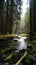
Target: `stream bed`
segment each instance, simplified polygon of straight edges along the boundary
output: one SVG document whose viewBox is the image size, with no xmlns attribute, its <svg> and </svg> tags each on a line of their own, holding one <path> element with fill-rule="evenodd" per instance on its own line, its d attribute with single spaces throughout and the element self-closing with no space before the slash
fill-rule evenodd
<svg viewBox="0 0 36 65">
<path fill-rule="evenodd" d="M 7 39 L 3 40 L 0 40 L 0 44 L 1 42 L 0 47 L 0 65 L 13 65 L 20 59 L 27 49 L 27 42 L 24 41 L 28 38 L 26 37 L 16 36 L 16 37 L 12 39 L 12 38 Z M 27 50 L 28 53 L 26 57 L 25 56 L 25 60 L 24 58 L 21 63 L 19 64 L 21 65 L 26 65 L 26 64 L 30 65 L 28 64 L 33 65 L 35 61 L 35 57 L 31 55 L 33 54 L 33 48 L 31 46 L 29 47 L 28 48 L 28 52 Z"/>
</svg>

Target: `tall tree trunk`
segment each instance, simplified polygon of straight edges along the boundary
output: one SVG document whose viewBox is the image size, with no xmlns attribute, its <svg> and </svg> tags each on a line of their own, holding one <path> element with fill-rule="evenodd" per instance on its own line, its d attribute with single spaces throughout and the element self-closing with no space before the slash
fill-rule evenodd
<svg viewBox="0 0 36 65">
<path fill-rule="evenodd" d="M 4 10 L 4 0 L 1 0 L 1 34 L 4 34 L 3 29 L 3 24 L 4 20 L 3 22 Z"/>
<path fill-rule="evenodd" d="M 31 28 L 30 37 L 30 41 L 32 41 L 33 40 L 36 33 L 36 0 L 32 0 L 30 6 L 30 30 Z"/>
<path fill-rule="evenodd" d="M 8 30 L 8 0 L 7 0 L 6 5 L 6 21 L 5 30 L 5 34 L 9 33 L 8 32 L 7 28 Z"/>
<path fill-rule="evenodd" d="M 12 16 L 13 18 L 12 13 L 12 0 L 11 1 L 11 2 L 9 14 L 9 25 L 10 23 L 9 28 L 9 33 L 12 34 Z"/>
<path fill-rule="evenodd" d="M 1 11 L 1 5 L 2 1 L 0 1 L 0 35 L 1 33 L 1 17 L 2 19 L 1 15 L 2 11 L 1 13 L 2 9 Z"/>
<path fill-rule="evenodd" d="M 30 3 L 30 41 L 32 41 L 32 28 L 33 16 L 33 12 L 32 1 Z"/>
<path fill-rule="evenodd" d="M 7 0 L 7 14 L 8 14 L 7 19 L 7 33 L 12 34 L 12 0 L 8 0 L 10 1 Z M 11 3 L 11 4 L 10 5 L 10 3 Z"/>
</svg>

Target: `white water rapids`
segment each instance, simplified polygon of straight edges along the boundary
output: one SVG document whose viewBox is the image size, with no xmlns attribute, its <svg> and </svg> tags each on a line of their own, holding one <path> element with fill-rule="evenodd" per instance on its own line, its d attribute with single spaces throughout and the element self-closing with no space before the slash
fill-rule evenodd
<svg viewBox="0 0 36 65">
<path fill-rule="evenodd" d="M 18 46 L 16 52 L 19 52 L 19 50 L 26 49 L 27 49 L 27 45 L 25 41 L 25 39 L 28 37 L 20 37 L 17 39 L 18 38 L 13 39 L 18 41 Z"/>
</svg>

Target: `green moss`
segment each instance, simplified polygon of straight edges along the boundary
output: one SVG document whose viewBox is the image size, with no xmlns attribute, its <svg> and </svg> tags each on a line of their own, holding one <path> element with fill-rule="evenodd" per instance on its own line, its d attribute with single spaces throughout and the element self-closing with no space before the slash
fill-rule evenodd
<svg viewBox="0 0 36 65">
<path fill-rule="evenodd" d="M 5 60 L 7 60 L 11 59 L 11 57 L 15 54 L 12 53 L 6 57 Z"/>
<path fill-rule="evenodd" d="M 19 34 L 22 36 L 29 36 L 29 34 Z"/>
</svg>

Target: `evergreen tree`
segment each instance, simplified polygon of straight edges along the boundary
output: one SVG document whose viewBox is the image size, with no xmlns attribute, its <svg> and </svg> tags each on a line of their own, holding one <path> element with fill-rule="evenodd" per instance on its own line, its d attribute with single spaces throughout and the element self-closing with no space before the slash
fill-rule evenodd
<svg viewBox="0 0 36 65">
<path fill-rule="evenodd" d="M 13 30 L 13 26 L 15 21 L 20 20 L 21 10 L 21 2 L 22 4 L 21 0 L 8 0 L 4 1 L 6 0 L 1 0 L 0 3 L 1 6 L 0 7 L 1 10 L 0 11 L 1 15 L 0 20 L 1 25 L 0 23 L 0 32 L 3 34 L 7 34 L 8 33 L 12 34 Z"/>
</svg>

